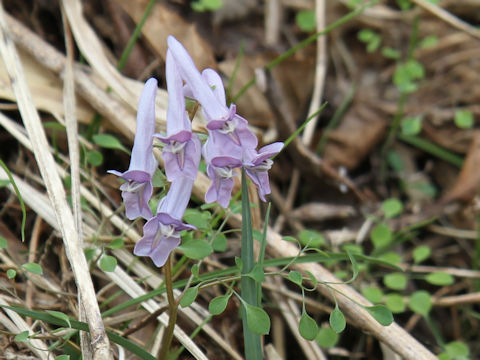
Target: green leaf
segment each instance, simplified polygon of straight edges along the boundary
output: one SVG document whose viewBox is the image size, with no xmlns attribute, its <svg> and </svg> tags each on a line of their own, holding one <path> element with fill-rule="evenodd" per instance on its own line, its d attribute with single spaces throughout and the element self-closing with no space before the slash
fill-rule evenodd
<svg viewBox="0 0 480 360">
<path fill-rule="evenodd" d="M 438 43 L 438 37 L 435 35 L 430 35 L 421 40 L 420 44 L 419 42 L 419 47 L 422 48 L 426 48 L 434 46 Z"/>
<path fill-rule="evenodd" d="M 291 270 L 288 276 L 289 280 L 293 282 L 299 286 L 302 286 L 303 278 L 300 272 L 296 271 L 293 270 L 292 272 Z"/>
<path fill-rule="evenodd" d="M 186 290 L 180 301 L 180 305 L 184 308 L 190 306 L 195 300 L 198 294 L 198 285 L 194 287 L 192 287 Z"/>
<path fill-rule="evenodd" d="M 120 249 L 124 247 L 124 240 L 121 238 L 117 238 L 113 240 L 112 240 L 108 246 L 108 248 L 113 249 Z"/>
<path fill-rule="evenodd" d="M 255 264 L 251 272 L 245 275 L 250 277 L 259 283 L 263 282 L 264 278 L 265 278 L 263 266 L 259 265 L 260 264 Z"/>
<path fill-rule="evenodd" d="M 433 285 L 442 286 L 450 285 L 454 283 L 454 279 L 453 276 L 447 273 L 439 272 L 432 272 L 426 276 L 425 280 L 429 283 Z"/>
<path fill-rule="evenodd" d="M 197 260 L 205 258 L 213 252 L 212 246 L 206 241 L 202 239 L 189 239 L 181 244 L 178 248 L 187 257 L 191 259 L 195 259 Z"/>
<path fill-rule="evenodd" d="M 99 166 L 103 163 L 103 157 L 102 153 L 96 150 L 91 150 L 87 152 L 87 162 L 94 167 Z"/>
<path fill-rule="evenodd" d="M 385 247 L 386 246 L 391 243 L 392 239 L 392 232 L 388 226 L 386 224 L 380 223 L 373 228 L 371 232 L 371 236 L 372 242 L 373 244 L 376 249 Z"/>
<path fill-rule="evenodd" d="M 300 334 L 304 339 L 309 340 L 314 340 L 316 337 L 318 333 L 318 328 L 317 324 L 313 318 L 308 315 L 308 314 L 309 313 L 303 312 L 299 323 L 299 330 Z"/>
<path fill-rule="evenodd" d="M 432 307 L 432 303 L 430 294 L 426 291 L 421 290 L 419 291 L 415 291 L 410 298 L 409 304 L 409 308 L 414 312 L 424 316 L 427 316 L 430 311 Z"/>
<path fill-rule="evenodd" d="M 70 356 L 68 355 L 62 355 L 55 357 L 55 360 L 70 360 Z"/>
<path fill-rule="evenodd" d="M 268 315 L 261 307 L 253 306 L 243 301 L 243 305 L 245 308 L 247 319 L 248 328 L 254 333 L 260 335 L 264 335 L 269 334 L 270 330 L 270 319 Z"/>
<path fill-rule="evenodd" d="M 403 210 L 403 205 L 401 201 L 395 198 L 390 198 L 383 201 L 382 206 L 382 210 L 386 218 L 392 218 L 398 215 L 400 215 Z"/>
<path fill-rule="evenodd" d="M 93 142 L 101 147 L 111 149 L 117 149 L 125 152 L 128 153 L 128 151 L 120 142 L 117 138 L 112 135 L 108 134 L 97 134 L 92 136 L 92 138 Z"/>
<path fill-rule="evenodd" d="M 336 303 L 334 310 L 330 313 L 329 322 L 331 327 L 336 333 L 340 333 L 345 329 L 346 325 L 346 321 L 344 316 L 340 309 L 339 309 L 337 304 Z"/>
<path fill-rule="evenodd" d="M 467 110 L 458 110 L 455 112 L 454 121 L 456 125 L 456 126 L 462 129 L 469 129 L 473 127 L 474 123 L 474 118 L 473 113 Z"/>
<path fill-rule="evenodd" d="M 337 344 L 339 337 L 339 336 L 332 328 L 328 327 L 322 327 L 319 331 L 316 338 L 316 342 L 322 347 L 327 348 L 333 347 Z"/>
<path fill-rule="evenodd" d="M 14 339 L 15 341 L 24 342 L 28 340 L 29 335 L 29 331 L 27 330 L 15 335 Z"/>
<path fill-rule="evenodd" d="M 378 259 L 386 262 L 387 263 L 394 265 L 398 264 L 402 262 L 402 257 L 399 253 L 393 252 L 388 252 L 379 256 Z"/>
<path fill-rule="evenodd" d="M 100 268 L 104 271 L 109 272 L 113 272 L 115 269 L 117 265 L 117 260 L 115 257 L 107 255 L 103 255 L 100 261 Z"/>
<path fill-rule="evenodd" d="M 390 325 L 393 321 L 393 315 L 391 311 L 386 307 L 382 305 L 373 305 L 375 306 L 365 307 L 365 308 L 375 320 L 379 323 L 384 326 L 386 326 Z"/>
<path fill-rule="evenodd" d="M 17 270 L 12 269 L 8 269 L 6 273 L 8 278 L 11 279 L 15 278 L 17 272 L 15 271 Z"/>
<path fill-rule="evenodd" d="M 302 31 L 306 32 L 310 32 L 315 31 L 316 27 L 316 22 L 315 15 L 314 11 L 310 10 L 303 10 L 296 13 L 295 21 L 297 25 Z"/>
<path fill-rule="evenodd" d="M 0 236 L 0 249 L 7 248 L 8 244 L 7 240 L 2 236 Z"/>
<path fill-rule="evenodd" d="M 0 188 L 2 188 L 10 184 L 11 184 L 10 180 L 6 179 L 2 179 L 1 181 L 0 179 Z"/>
<path fill-rule="evenodd" d="M 404 118 L 401 122 L 401 130 L 404 135 L 411 136 L 417 135 L 421 132 L 422 128 L 422 120 L 423 120 L 422 116 L 416 116 L 414 117 L 410 117 Z"/>
<path fill-rule="evenodd" d="M 425 245 L 421 245 L 421 246 L 416 247 L 413 252 L 413 259 L 415 264 L 421 263 L 423 261 L 427 259 L 428 259 L 431 254 L 431 249 L 430 247 Z"/>
<path fill-rule="evenodd" d="M 200 230 L 205 230 L 210 228 L 210 225 L 211 213 L 207 211 L 200 211 L 196 209 L 187 209 L 184 214 L 183 219 L 186 223 L 193 225 L 199 229 Z"/>
<path fill-rule="evenodd" d="M 411 1 L 407 0 L 398 0 L 396 1 L 400 9 L 406 11 L 404 10 L 409 10 L 413 5 Z"/>
<path fill-rule="evenodd" d="M 369 286 L 371 287 L 366 287 L 362 289 L 362 293 L 367 299 L 373 303 L 377 303 L 381 302 L 383 297 L 383 293 L 381 289 L 375 286 Z"/>
<path fill-rule="evenodd" d="M 396 60 L 400 58 L 401 56 L 401 54 L 399 50 L 391 48 L 392 47 L 383 47 L 381 51 L 382 55 L 387 58 Z"/>
<path fill-rule="evenodd" d="M 55 317 L 64 321 L 69 326 L 67 327 L 71 327 L 70 317 L 62 312 L 56 311 L 46 310 L 47 313 Z"/>
<path fill-rule="evenodd" d="M 199 264 L 194 264 L 191 268 L 191 272 L 194 277 L 194 278 L 198 278 L 199 276 Z"/>
<path fill-rule="evenodd" d="M 389 310 L 393 313 L 400 313 L 404 312 L 406 308 L 406 304 L 402 296 L 398 294 L 394 293 L 390 294 L 385 295 L 385 304 Z"/>
<path fill-rule="evenodd" d="M 22 265 L 22 268 L 27 271 L 35 274 L 42 275 L 43 273 L 43 271 L 42 266 L 36 263 L 27 263 Z"/>
<path fill-rule="evenodd" d="M 216 297 L 211 300 L 209 304 L 209 312 L 213 315 L 218 315 L 222 313 L 223 313 L 227 306 L 231 294 L 226 294 L 228 295 L 224 295 Z"/>
<path fill-rule="evenodd" d="M 194 11 L 200 12 L 211 11 L 215 11 L 223 7 L 223 1 L 221 0 L 198 0 L 196 1 L 191 3 L 191 6 Z"/>
<path fill-rule="evenodd" d="M 465 343 L 458 341 L 454 341 L 445 345 L 445 349 L 448 355 L 454 358 L 465 357 L 469 356 L 470 352 L 468 347 Z"/>
<path fill-rule="evenodd" d="M 212 243 L 212 247 L 214 251 L 219 252 L 224 252 L 227 248 L 227 240 L 226 236 L 222 233 L 220 233 L 216 235 Z"/>
<path fill-rule="evenodd" d="M 403 290 L 406 288 L 407 284 L 407 280 L 406 276 L 402 273 L 390 273 L 392 274 L 385 275 L 383 279 L 385 285 L 389 288 L 395 290 Z"/>
<path fill-rule="evenodd" d="M 302 246 L 308 246 L 314 248 L 319 248 L 326 244 L 326 241 L 324 236 L 318 232 L 313 230 L 301 230 L 298 235 L 298 239 L 300 242 Z M 286 239 L 286 237 L 283 238 Z"/>
</svg>

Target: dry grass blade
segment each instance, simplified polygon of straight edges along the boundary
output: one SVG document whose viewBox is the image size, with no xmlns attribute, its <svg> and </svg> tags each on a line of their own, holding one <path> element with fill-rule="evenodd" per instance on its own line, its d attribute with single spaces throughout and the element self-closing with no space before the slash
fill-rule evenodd
<svg viewBox="0 0 480 360">
<path fill-rule="evenodd" d="M 23 319 L 23 318 L 14 311 L 8 309 L 4 309 L 5 313 L 10 317 L 11 321 L 2 314 L 0 314 L 0 321 L 10 332 L 15 333 L 19 333 L 24 331 L 28 331 L 30 335 L 33 331 Z M 49 352 L 47 346 L 43 341 L 36 339 L 30 339 L 23 344 L 30 348 L 35 355 L 42 360 L 53 360 L 54 356 Z M 2 295 L 0 295 L 0 305 L 6 306 L 9 305 Z"/>
<path fill-rule="evenodd" d="M 75 275 L 78 290 L 81 295 L 91 333 L 94 359 L 110 359 L 110 353 L 109 342 L 105 332 L 97 302 L 94 288 L 90 276 L 87 263 L 82 250 L 76 230 L 72 213 L 68 205 L 62 183 L 58 175 L 53 157 L 49 151 L 49 146 L 38 114 L 33 104 L 29 90 L 25 80 L 22 67 L 14 45 L 10 38 L 4 14 L 3 7 L 0 6 L 0 52 L 9 74 L 23 120 L 33 147 L 36 159 L 56 215 L 57 220 L 60 225 L 68 257 Z"/>
</svg>

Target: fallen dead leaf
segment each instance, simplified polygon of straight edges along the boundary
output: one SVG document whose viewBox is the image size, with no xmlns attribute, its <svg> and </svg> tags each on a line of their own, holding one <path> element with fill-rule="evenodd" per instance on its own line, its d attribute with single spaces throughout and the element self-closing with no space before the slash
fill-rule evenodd
<svg viewBox="0 0 480 360">
<path fill-rule="evenodd" d="M 154 6 L 151 13 L 142 29 L 144 35 L 152 47 L 158 57 L 165 59 L 167 47 L 166 39 L 168 35 L 173 35 L 184 45 L 192 57 L 196 65 L 200 69 L 210 67 L 216 69 L 216 62 L 211 47 L 198 33 L 195 24 L 188 23 L 184 19 L 162 2 L 158 2 Z M 145 0 L 130 1 L 128 0 L 115 0 L 130 17 L 137 23 L 141 20 L 145 9 L 149 1 Z"/>
<path fill-rule="evenodd" d="M 479 170 L 480 166 L 480 131 L 476 130 L 473 135 L 473 139 L 470 145 L 465 161 L 455 184 L 441 199 L 439 203 L 448 203 L 457 200 L 464 202 L 470 202 L 478 192 L 480 184 L 480 174 Z"/>
</svg>

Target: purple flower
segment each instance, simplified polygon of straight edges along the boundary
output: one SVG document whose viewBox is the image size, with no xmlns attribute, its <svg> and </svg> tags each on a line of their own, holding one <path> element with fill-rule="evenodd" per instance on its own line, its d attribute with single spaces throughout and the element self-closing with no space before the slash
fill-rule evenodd
<svg viewBox="0 0 480 360">
<path fill-rule="evenodd" d="M 138 256 L 147 256 L 151 258 L 156 266 L 160 267 L 164 265 L 169 255 L 181 242 L 180 231 L 184 230 L 195 229 L 195 227 L 191 225 L 183 223 L 181 220 L 189 201 L 191 195 L 193 184 L 193 180 L 185 176 L 179 176 L 172 184 L 167 194 L 159 203 L 157 210 L 157 215 L 151 218 L 143 227 L 143 237 L 136 245 L 134 249 L 134 254 Z"/>
<path fill-rule="evenodd" d="M 153 190 L 152 181 L 152 177 L 158 164 L 152 152 L 153 148 L 152 140 L 155 124 L 155 98 L 157 90 L 157 82 L 153 77 L 146 82 L 140 98 L 138 107 L 136 131 L 130 163 L 128 170 L 122 173 L 114 170 L 107 171 L 122 178 L 127 181 L 120 186 L 126 210 L 126 217 L 132 220 L 138 217 L 142 217 L 148 219 L 153 216 L 148 204 Z"/>
<path fill-rule="evenodd" d="M 186 176 L 194 180 L 197 175 L 197 171 L 201 155 L 201 145 L 200 141 L 196 135 L 192 133 L 191 124 L 185 109 L 185 101 L 183 93 L 183 83 L 177 67 L 170 51 L 168 49 L 166 60 L 166 72 L 169 103 L 167 113 L 167 132 L 166 136 L 157 134 L 153 135 L 165 143 L 162 154 L 165 164 L 166 177 L 169 181 L 173 181 L 180 176 Z"/>
<path fill-rule="evenodd" d="M 246 173 L 258 189 L 259 196 L 263 202 L 266 202 L 265 195 L 270 194 L 271 191 L 269 183 L 268 170 L 272 167 L 273 162 L 270 158 L 280 152 L 284 146 L 283 142 L 276 142 L 263 147 L 257 152 L 255 151 L 250 153 L 248 160 L 244 164 Z"/>
</svg>

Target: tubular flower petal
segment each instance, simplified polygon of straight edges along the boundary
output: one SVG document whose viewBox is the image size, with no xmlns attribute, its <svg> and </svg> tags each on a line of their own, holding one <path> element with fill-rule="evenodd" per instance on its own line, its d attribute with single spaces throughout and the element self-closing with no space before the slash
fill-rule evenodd
<svg viewBox="0 0 480 360">
<path fill-rule="evenodd" d="M 246 173 L 258 189 L 259 196 L 262 201 L 266 201 L 265 195 L 270 194 L 271 191 L 269 183 L 268 171 L 274 163 L 270 158 L 279 153 L 283 147 L 283 142 L 276 142 L 263 147 L 257 152 L 255 151 L 250 153 L 248 158 L 244 165 Z"/>
<path fill-rule="evenodd" d="M 167 194 L 159 203 L 157 210 L 157 215 L 153 217 L 144 225 L 142 238 L 136 245 L 134 249 L 134 254 L 140 256 L 147 256 L 151 258 L 157 267 L 164 265 L 170 253 L 179 245 L 181 240 L 180 231 L 195 229 L 195 227 L 191 225 L 183 223 L 181 220 L 189 201 L 193 185 L 193 180 L 184 176 L 180 176 L 173 182 Z"/>
<path fill-rule="evenodd" d="M 185 101 L 183 91 L 183 83 L 177 67 L 170 51 L 167 51 L 166 66 L 166 72 L 169 100 L 167 112 L 167 136 L 163 136 L 159 134 L 153 135 L 166 144 L 163 149 L 162 156 L 164 160 L 167 179 L 173 181 L 180 176 L 187 176 L 194 180 L 197 175 L 197 171 L 201 155 L 201 146 L 200 141 L 196 135 L 192 133 L 191 124 L 185 109 Z"/>
<path fill-rule="evenodd" d="M 121 185 L 122 195 L 125 205 L 127 218 L 132 220 L 138 217 L 142 217 L 148 219 L 153 215 L 148 205 L 153 190 L 152 179 L 153 175 L 158 164 L 152 152 L 153 148 L 152 137 L 154 132 L 155 122 L 155 98 L 157 90 L 157 82 L 153 77 L 146 82 L 140 98 L 138 107 L 136 131 L 129 168 L 124 173 L 113 170 L 107 171 L 122 178 L 127 182 Z"/>
</svg>

